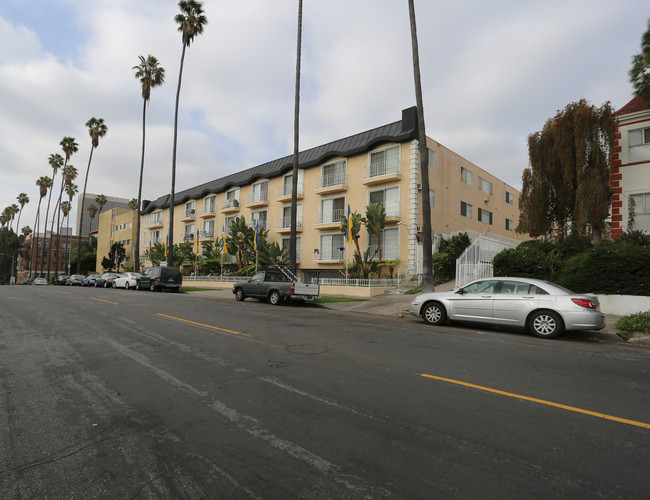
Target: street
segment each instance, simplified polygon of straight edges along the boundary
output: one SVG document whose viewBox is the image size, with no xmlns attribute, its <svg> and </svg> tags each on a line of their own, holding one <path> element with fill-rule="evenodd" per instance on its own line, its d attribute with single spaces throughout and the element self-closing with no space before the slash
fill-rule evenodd
<svg viewBox="0 0 650 500">
<path fill-rule="evenodd" d="M 447 326 L 431 328 L 416 318 L 395 318 L 336 311 L 310 304 L 273 306 L 250 299 L 237 303 L 229 291 L 223 291 L 223 299 L 209 300 L 200 295 L 73 287 L 1 286 L 0 295 L 0 498 L 596 498 L 650 498 L 650 350 L 567 340 L 547 341 L 522 333 Z"/>
</svg>

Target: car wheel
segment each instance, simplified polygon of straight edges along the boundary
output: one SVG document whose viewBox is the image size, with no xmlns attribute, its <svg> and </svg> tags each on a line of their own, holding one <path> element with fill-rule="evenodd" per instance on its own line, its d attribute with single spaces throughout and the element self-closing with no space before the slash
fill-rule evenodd
<svg viewBox="0 0 650 500">
<path fill-rule="evenodd" d="M 130 286 L 128 282 L 126 282 L 125 285 L 125 290 L 129 290 Z"/>
<path fill-rule="evenodd" d="M 430 325 L 438 325 L 443 323 L 446 319 L 446 312 L 443 306 L 438 303 L 434 302 L 426 305 L 422 311 L 422 317 L 425 322 Z"/>
<path fill-rule="evenodd" d="M 116 283 L 117 282 L 113 281 L 112 286 L 112 288 L 116 289 L 117 287 Z"/>
<path fill-rule="evenodd" d="M 269 298 L 269 302 L 273 305 L 279 305 L 282 301 L 282 299 L 279 293 L 279 292 L 274 290 L 270 293 Z"/>
<path fill-rule="evenodd" d="M 529 329 L 533 335 L 542 338 L 554 338 L 560 335 L 563 330 L 563 324 L 561 318 L 555 313 L 551 311 L 537 311 L 529 318 Z"/>
<path fill-rule="evenodd" d="M 245 295 L 242 289 L 241 288 L 237 288 L 235 292 L 235 299 L 238 301 L 244 301 L 245 297 Z"/>
<path fill-rule="evenodd" d="M 155 292 L 156 291 L 156 287 L 154 282 L 152 281 L 149 288 L 151 292 Z"/>
<path fill-rule="evenodd" d="M 141 289 L 140 284 L 140 282 L 138 281 L 136 281 L 135 289 L 138 290 L 140 290 Z"/>
</svg>

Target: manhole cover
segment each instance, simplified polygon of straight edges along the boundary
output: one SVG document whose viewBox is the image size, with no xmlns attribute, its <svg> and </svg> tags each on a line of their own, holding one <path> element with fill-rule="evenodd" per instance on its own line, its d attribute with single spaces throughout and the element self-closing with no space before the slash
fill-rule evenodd
<svg viewBox="0 0 650 500">
<path fill-rule="evenodd" d="M 326 346 L 308 345 L 291 345 L 286 348 L 287 352 L 306 355 L 310 355 L 321 354 L 325 353 L 329 350 Z"/>
</svg>

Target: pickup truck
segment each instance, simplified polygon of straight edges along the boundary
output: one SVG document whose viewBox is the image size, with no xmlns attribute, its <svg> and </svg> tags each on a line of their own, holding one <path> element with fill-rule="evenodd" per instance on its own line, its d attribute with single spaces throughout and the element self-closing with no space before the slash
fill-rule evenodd
<svg viewBox="0 0 650 500">
<path fill-rule="evenodd" d="M 286 300 L 297 299 L 303 300 L 320 298 L 319 293 L 321 287 L 317 284 L 307 284 L 297 280 L 290 272 L 279 269 L 261 270 L 245 281 L 234 284 L 232 291 L 237 301 L 243 301 L 247 297 L 253 297 L 262 300 L 268 300 L 272 305 L 277 305 Z"/>
</svg>

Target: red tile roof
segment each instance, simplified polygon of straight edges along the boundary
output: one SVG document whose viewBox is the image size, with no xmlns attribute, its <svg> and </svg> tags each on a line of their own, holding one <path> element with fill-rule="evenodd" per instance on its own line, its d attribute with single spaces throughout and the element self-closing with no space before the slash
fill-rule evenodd
<svg viewBox="0 0 650 500">
<path fill-rule="evenodd" d="M 635 97 L 619 110 L 616 113 L 616 115 L 623 115 L 646 110 L 647 108 L 643 100 L 639 97 Z"/>
</svg>

